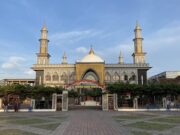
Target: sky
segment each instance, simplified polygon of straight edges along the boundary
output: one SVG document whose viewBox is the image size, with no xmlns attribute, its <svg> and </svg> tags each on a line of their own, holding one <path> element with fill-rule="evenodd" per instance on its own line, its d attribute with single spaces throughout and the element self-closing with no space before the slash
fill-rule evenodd
<svg viewBox="0 0 180 135">
<path fill-rule="evenodd" d="M 57 64 L 62 62 L 63 53 L 66 52 L 68 63 L 74 63 L 78 60 L 82 59 L 88 52 L 92 44 L 95 53 L 104 59 L 106 63 L 118 63 L 119 52 L 122 51 L 125 63 L 133 63 L 132 54 L 134 50 L 133 37 L 134 39 L 134 30 L 137 19 L 140 24 L 142 29 L 143 43 L 143 49 L 146 53 L 146 62 L 149 63 L 152 68 L 148 71 L 148 77 L 164 71 L 175 71 L 180 70 L 180 7 L 179 9 L 180 0 L 1 0 L 0 7 L 0 79 L 11 78 L 35 78 L 35 72 L 31 69 L 32 65 L 36 63 L 37 58 L 35 54 L 39 52 L 39 45 L 40 31 L 43 25 L 46 24 L 48 30 L 49 48 L 49 52 L 51 56 L 50 63 L 56 63 Z"/>
</svg>

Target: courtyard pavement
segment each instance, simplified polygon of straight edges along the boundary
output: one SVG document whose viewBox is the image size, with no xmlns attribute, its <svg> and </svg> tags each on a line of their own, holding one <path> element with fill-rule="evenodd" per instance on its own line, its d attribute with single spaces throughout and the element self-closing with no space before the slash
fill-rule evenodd
<svg viewBox="0 0 180 135">
<path fill-rule="evenodd" d="M 67 112 L 24 112 L 13 113 L 15 112 L 4 113 L 0 113 L 0 135 L 171 135 L 179 135 L 180 131 L 180 112 L 122 112 L 110 111 L 104 112 L 100 110 L 92 109 L 80 109 L 76 110 L 72 110 Z"/>
</svg>

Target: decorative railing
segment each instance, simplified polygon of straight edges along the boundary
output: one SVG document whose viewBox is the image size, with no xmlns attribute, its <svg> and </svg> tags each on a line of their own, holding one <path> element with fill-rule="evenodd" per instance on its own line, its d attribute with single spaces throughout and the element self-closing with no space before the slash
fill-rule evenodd
<svg viewBox="0 0 180 135">
<path fill-rule="evenodd" d="M 46 68 L 53 67 L 53 68 L 56 67 L 60 67 L 67 68 L 65 67 L 70 68 L 75 68 L 75 64 L 33 64 L 32 68 L 37 68 L 48 67 Z"/>
<path fill-rule="evenodd" d="M 108 68 L 115 67 L 146 67 L 146 68 L 151 66 L 147 63 L 140 63 L 138 64 L 105 64 L 105 68 L 108 67 L 106 68 L 110 67 Z"/>
</svg>

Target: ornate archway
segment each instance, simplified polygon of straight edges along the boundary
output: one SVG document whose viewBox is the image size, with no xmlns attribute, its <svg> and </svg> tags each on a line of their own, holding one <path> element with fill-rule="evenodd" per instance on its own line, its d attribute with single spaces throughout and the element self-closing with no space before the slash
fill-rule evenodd
<svg viewBox="0 0 180 135">
<path fill-rule="evenodd" d="M 99 82 L 99 78 L 96 72 L 92 69 L 88 69 L 83 75 L 81 80 L 89 80 Z"/>
</svg>

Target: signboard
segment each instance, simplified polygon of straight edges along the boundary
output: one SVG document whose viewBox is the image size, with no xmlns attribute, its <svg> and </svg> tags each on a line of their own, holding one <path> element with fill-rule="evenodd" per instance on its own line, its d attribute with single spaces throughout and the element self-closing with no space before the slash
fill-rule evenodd
<svg viewBox="0 0 180 135">
<path fill-rule="evenodd" d="M 80 81 L 76 81 L 70 84 L 66 85 L 67 90 L 68 89 L 73 88 L 99 88 L 103 89 L 103 85 L 100 85 L 98 82 L 90 80 L 82 80 Z"/>
<path fill-rule="evenodd" d="M 79 85 L 75 86 L 75 88 L 100 88 L 100 87 L 93 85 Z"/>
</svg>

